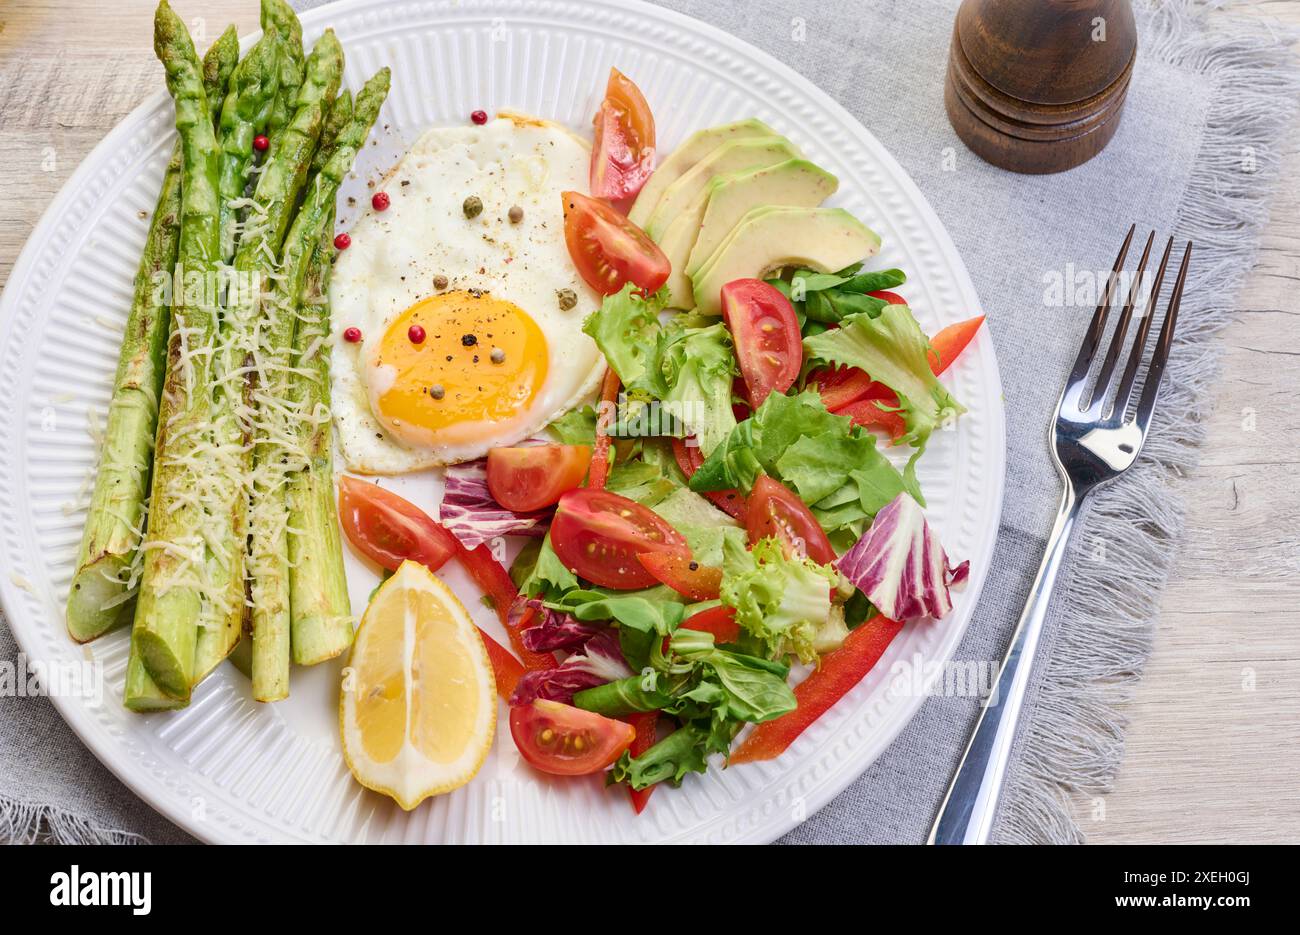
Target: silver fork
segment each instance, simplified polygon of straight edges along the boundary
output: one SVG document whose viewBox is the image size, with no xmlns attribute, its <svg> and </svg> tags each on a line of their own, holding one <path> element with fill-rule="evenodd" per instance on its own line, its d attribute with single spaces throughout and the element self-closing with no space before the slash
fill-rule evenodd
<svg viewBox="0 0 1300 935">
<path fill-rule="evenodd" d="M 1082 502 L 1092 490 L 1119 477 L 1135 462 L 1143 446 L 1168 358 L 1193 246 L 1188 241 L 1134 415 L 1125 419 L 1173 245 L 1173 237 L 1167 243 L 1124 369 L 1108 406 L 1112 380 L 1140 292 L 1155 234 L 1149 235 L 1138 268 L 1095 381 L 1087 380 L 1106 327 L 1112 301 L 1136 225 L 1126 236 L 1057 407 L 1051 447 L 1054 462 L 1063 482 L 1063 496 L 1042 562 L 1001 668 L 995 690 L 986 703 L 930 833 L 929 844 L 987 844 L 1006 773 L 1014 735 L 1055 580 Z"/>
</svg>

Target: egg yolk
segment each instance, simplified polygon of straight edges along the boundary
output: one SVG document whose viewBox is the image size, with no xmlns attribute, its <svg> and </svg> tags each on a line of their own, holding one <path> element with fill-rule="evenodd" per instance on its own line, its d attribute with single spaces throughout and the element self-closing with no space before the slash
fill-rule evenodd
<svg viewBox="0 0 1300 935">
<path fill-rule="evenodd" d="M 380 417 L 404 437 L 423 436 L 422 441 L 456 441 L 476 437 L 472 423 L 508 421 L 527 408 L 541 389 L 548 372 L 548 351 L 544 334 L 532 317 L 512 303 L 483 292 L 453 290 L 421 300 L 394 319 L 382 336 L 377 365 L 392 376 L 377 402 Z M 412 325 L 423 329 L 423 341 L 413 341 Z"/>
</svg>

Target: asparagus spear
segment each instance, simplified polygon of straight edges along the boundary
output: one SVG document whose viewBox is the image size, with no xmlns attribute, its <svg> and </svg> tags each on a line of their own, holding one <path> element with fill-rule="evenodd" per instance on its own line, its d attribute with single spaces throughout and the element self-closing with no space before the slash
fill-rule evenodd
<svg viewBox="0 0 1300 935">
<path fill-rule="evenodd" d="M 389 88 L 390 74 L 386 67 L 369 80 L 356 97 L 352 118 L 340 131 L 332 154 L 310 184 L 308 194 L 287 235 L 281 257 L 281 268 L 264 333 L 267 353 L 262 366 L 267 380 L 258 390 L 259 439 L 255 451 L 254 489 L 250 567 L 253 575 L 253 690 L 255 699 L 266 700 L 287 695 L 291 624 L 286 531 L 289 517 L 285 487 L 288 474 L 308 467 L 310 460 L 300 443 L 297 424 L 305 415 L 284 405 L 290 385 L 289 348 L 295 336 L 296 300 L 301 295 L 310 259 L 333 214 L 338 189 L 376 118 Z"/>
<path fill-rule="evenodd" d="M 306 62 L 304 81 L 298 91 L 294 116 L 272 146 L 271 154 L 259 179 L 255 201 L 266 209 L 253 225 L 252 237 L 247 226 L 235 262 L 237 272 L 245 266 L 265 271 L 276 284 L 268 295 L 258 297 L 251 312 L 246 303 L 233 307 L 237 327 L 253 338 L 249 353 L 249 389 L 257 403 L 255 434 L 260 439 L 268 433 L 267 418 L 283 403 L 269 394 L 281 389 L 282 377 L 273 372 L 293 334 L 285 336 L 266 325 L 277 316 L 275 307 L 287 276 L 283 259 L 273 278 L 269 275 L 300 190 L 304 184 L 324 121 L 324 107 L 337 91 L 342 71 L 342 50 L 332 31 L 325 31 Z M 268 612 L 279 610 L 260 608 L 258 552 L 251 553 L 254 658 L 261 643 L 266 659 L 284 657 L 284 665 L 254 667 L 254 699 L 268 701 L 284 697 L 287 693 L 289 647 L 287 622 L 283 630 L 283 648 L 275 648 L 282 634 L 258 625 Z M 255 535 L 259 522 L 257 498 L 260 490 L 253 473 L 254 496 L 249 515 Z M 299 274 L 293 294 L 301 288 L 302 278 Z"/>
<path fill-rule="evenodd" d="M 246 608 L 245 579 L 247 492 L 246 488 L 248 428 L 239 416 L 247 341 L 243 341 L 232 317 L 227 313 L 220 329 L 214 376 L 212 425 L 214 437 L 214 501 L 208 531 L 207 577 L 209 612 L 197 636 L 193 679 L 196 685 L 230 652 L 241 635 Z M 222 260 L 228 264 L 234 256 L 238 218 L 235 207 L 247 187 L 255 134 L 264 129 L 279 83 L 280 42 L 274 33 L 266 33 L 235 70 L 218 122 L 221 151 L 219 186 Z"/>
<path fill-rule="evenodd" d="M 309 464 L 290 475 L 286 497 L 289 509 L 288 536 L 291 647 L 293 662 L 309 666 L 337 656 L 351 644 L 353 625 L 345 575 L 333 479 L 328 343 L 330 320 L 328 286 L 331 264 L 334 215 L 331 211 L 310 264 L 300 303 L 301 307 L 294 343 L 295 371 L 290 396 L 291 406 L 310 418 L 300 420 L 299 442 Z M 350 96 L 345 105 L 351 110 Z"/>
<path fill-rule="evenodd" d="M 293 662 L 310 666 L 340 654 L 352 641 L 353 624 L 346 584 L 333 483 L 332 441 L 329 414 L 329 364 L 327 339 L 330 325 L 328 282 L 331 268 L 334 216 L 332 211 L 313 255 L 302 294 L 293 349 L 295 372 L 291 377 L 290 402 L 297 411 L 310 416 L 298 422 L 298 443 L 308 461 L 307 467 L 289 475 L 287 497 L 289 507 L 288 538 L 291 649 Z M 310 170 L 314 179 L 335 151 L 340 133 L 353 117 L 353 99 L 345 88 L 331 106 Z"/>
<path fill-rule="evenodd" d="M 279 89 L 280 41 L 274 33 L 266 33 L 239 64 L 232 76 L 229 94 L 221 107 L 217 125 L 221 156 L 219 183 L 222 257 L 225 262 L 230 262 L 235 252 L 238 212 L 234 206 L 245 194 L 252 162 L 254 136 L 266 128 L 273 102 Z"/>
<path fill-rule="evenodd" d="M 279 78 L 280 90 L 273 103 L 268 126 L 268 133 L 272 140 L 276 139 L 294 115 L 295 94 L 304 77 L 304 56 L 301 25 L 295 13 L 285 0 L 261 0 L 260 20 L 264 33 L 275 33 L 281 41 L 282 49 Z"/>
<path fill-rule="evenodd" d="M 239 42 L 236 27 L 231 23 L 210 47 L 202 62 L 202 79 L 206 95 L 215 119 L 220 103 L 224 99 L 227 87 L 239 60 Z"/>
<path fill-rule="evenodd" d="M 143 577 L 135 616 L 133 646 L 159 690 L 177 700 L 188 700 L 194 664 L 194 650 L 203 604 L 203 568 L 205 560 L 202 494 L 205 480 L 201 454 L 206 446 L 210 406 L 211 351 L 217 318 L 210 284 L 215 283 L 219 267 L 218 157 L 212 112 L 202 82 L 202 68 L 185 26 L 164 0 L 155 15 L 155 51 L 163 64 L 176 108 L 176 123 L 182 146 L 182 191 L 177 269 L 163 389 L 160 402 Z"/>
<path fill-rule="evenodd" d="M 350 91 L 343 89 L 331 104 L 321 136 L 320 144 L 313 155 L 310 167 L 310 174 L 314 176 L 319 173 L 335 150 L 339 135 L 352 118 L 353 112 L 353 101 Z"/>
<path fill-rule="evenodd" d="M 132 619 L 136 586 L 142 565 L 139 547 L 146 518 L 145 501 L 148 485 L 170 314 L 156 281 L 174 267 L 179 237 L 181 151 L 179 142 L 173 147 L 138 268 L 108 414 L 105 440 L 66 609 L 66 622 L 70 635 L 79 642 L 89 641 Z M 238 57 L 238 40 L 233 25 L 209 49 L 203 61 L 204 83 L 216 96 L 221 94 Z"/>
</svg>

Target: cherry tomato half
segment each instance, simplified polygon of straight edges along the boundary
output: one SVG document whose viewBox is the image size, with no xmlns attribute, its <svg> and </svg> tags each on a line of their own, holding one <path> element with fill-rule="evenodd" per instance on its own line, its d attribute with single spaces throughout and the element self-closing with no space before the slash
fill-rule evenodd
<svg viewBox="0 0 1300 935">
<path fill-rule="evenodd" d="M 774 536 L 782 543 L 787 555 L 801 554 L 820 564 L 828 564 L 835 560 L 836 555 L 824 531 L 814 516 L 796 494 L 768 475 L 761 475 L 756 481 L 747 501 L 746 526 L 751 544 L 763 538 Z"/>
<path fill-rule="evenodd" d="M 658 581 L 636 558 L 643 552 L 671 552 L 688 553 L 686 542 L 678 532 L 650 509 L 629 499 L 602 489 L 580 488 L 566 493 L 560 498 L 550 531 L 552 547 L 564 565 L 580 577 L 601 586 L 625 590 L 654 586 Z"/>
<path fill-rule="evenodd" d="M 619 292 L 626 283 L 632 282 L 646 294 L 654 293 L 665 283 L 671 270 L 670 263 L 658 246 L 638 227 L 606 203 L 572 191 L 565 191 L 563 195 L 566 243 L 572 260 L 584 281 L 601 294 L 610 295 Z"/>
<path fill-rule="evenodd" d="M 395 571 L 404 560 L 410 559 L 436 571 L 457 551 L 457 543 L 450 533 L 434 521 L 418 507 L 397 495 L 374 484 L 341 475 L 339 479 L 339 510 L 341 524 L 348 539 L 358 550 L 385 568 Z"/>
<path fill-rule="evenodd" d="M 486 480 L 490 493 L 499 504 L 512 511 L 527 512 L 554 505 L 562 494 L 581 485 L 591 460 L 592 448 L 585 445 L 542 445 L 526 447 L 496 448 L 490 450 L 487 457 Z"/>
<path fill-rule="evenodd" d="M 778 289 L 760 279 L 739 279 L 727 283 L 721 290 L 723 316 L 733 336 L 738 364 L 745 381 L 751 407 L 757 409 L 771 392 L 785 393 L 798 377 L 802 362 L 802 346 L 800 328 L 792 305 Z"/>
<path fill-rule="evenodd" d="M 637 194 L 653 171 L 655 152 L 655 124 L 650 108 L 639 88 L 616 68 L 611 68 L 605 96 L 594 119 L 594 138 L 590 168 L 590 192 L 595 197 L 618 201 L 629 199 Z"/>
<path fill-rule="evenodd" d="M 722 569 L 705 566 L 691 558 L 690 554 L 675 552 L 648 552 L 637 555 L 639 563 L 660 582 L 694 601 L 712 600 L 719 596 L 722 577 Z"/>
<path fill-rule="evenodd" d="M 557 702 L 539 699 L 530 704 L 512 707 L 510 713 L 511 735 L 521 755 L 534 768 L 556 775 L 584 775 L 599 772 L 611 765 L 631 744 L 636 732 L 632 725 Z"/>
</svg>

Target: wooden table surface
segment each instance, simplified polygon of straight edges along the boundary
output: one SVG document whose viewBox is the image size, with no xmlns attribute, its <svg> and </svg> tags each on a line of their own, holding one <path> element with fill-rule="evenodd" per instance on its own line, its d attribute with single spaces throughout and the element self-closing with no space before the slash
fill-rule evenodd
<svg viewBox="0 0 1300 935">
<path fill-rule="evenodd" d="M 1219 390 L 1207 409 L 1208 434 L 1200 465 L 1182 484 L 1187 503 L 1187 532 L 1174 576 L 1165 594 L 1153 656 L 1126 714 L 1131 718 L 1125 761 L 1112 795 L 1080 806 L 1081 825 L 1092 842 L 1300 841 L 1300 512 L 1300 406 L 1296 405 L 1300 350 L 1292 339 L 1300 324 L 1300 143 L 1293 136 L 1256 269 L 1240 299 L 1238 319 L 1226 330 Z M 37 219 L 78 164 L 107 131 L 163 82 L 149 46 L 152 0 L 107 4 L 93 0 L 7 0 L 0 8 L 0 246 L 1 284 Z M 210 42 L 230 21 L 245 32 L 256 28 L 256 3 L 246 0 L 181 0 L 177 7 Z M 1300 27 L 1300 0 L 1263 0 L 1245 6 L 1249 15 L 1272 15 Z"/>
</svg>

